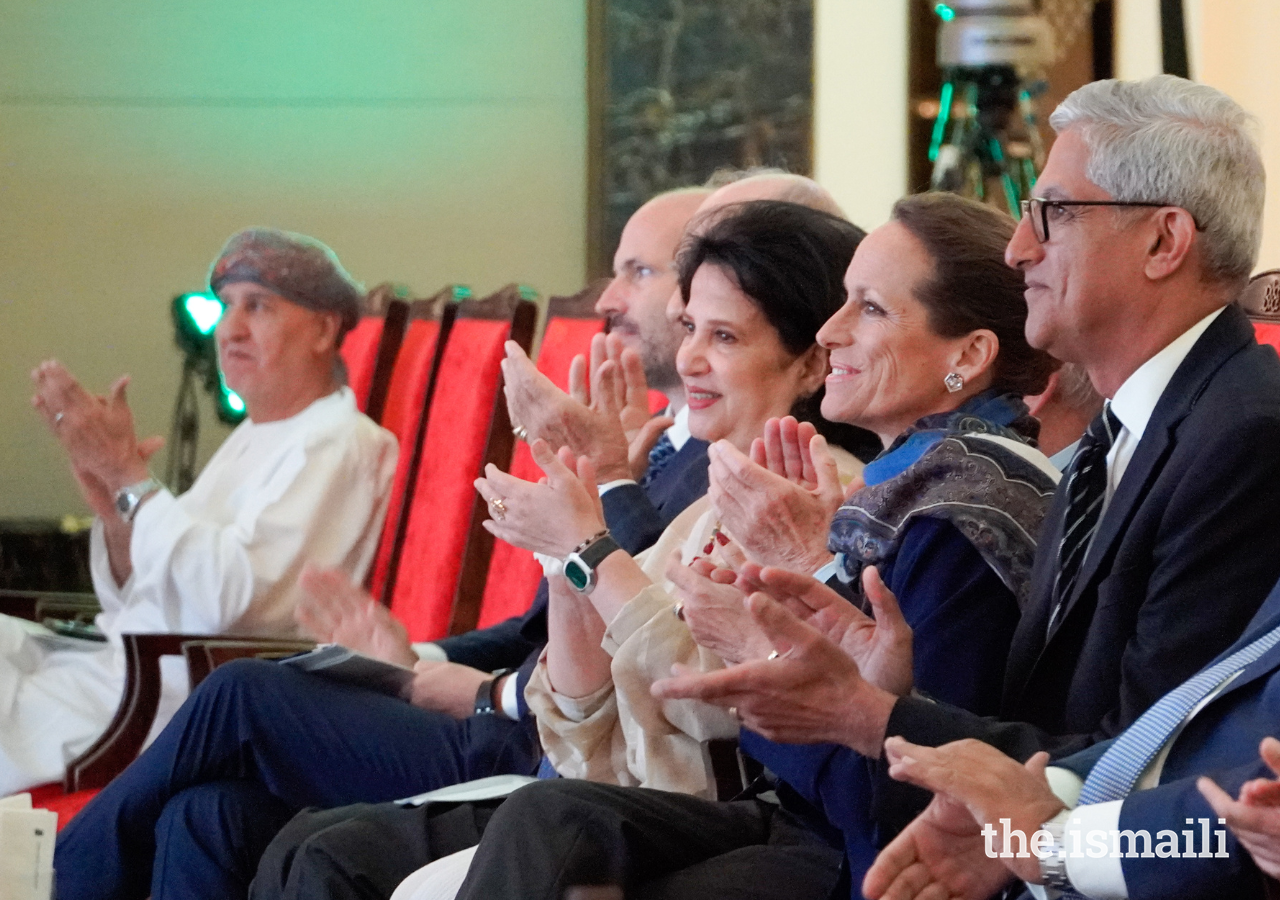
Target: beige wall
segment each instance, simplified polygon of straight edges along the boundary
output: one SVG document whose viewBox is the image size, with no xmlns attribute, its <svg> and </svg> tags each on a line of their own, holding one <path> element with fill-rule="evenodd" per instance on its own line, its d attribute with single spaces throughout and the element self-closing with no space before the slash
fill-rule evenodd
<svg viewBox="0 0 1280 900">
<path fill-rule="evenodd" d="M 209 263 L 228 234 L 245 225 L 271 224 L 316 235 L 333 246 L 354 275 L 370 284 L 390 278 L 424 293 L 456 280 L 483 292 L 517 279 L 548 293 L 574 291 L 584 279 L 585 13 L 582 3 L 464 0 L 424 3 L 372 0 L 181 3 L 139 0 L 108 4 L 79 0 L 0 0 L 0 309 L 0 516 L 55 515 L 82 509 L 59 454 L 29 408 L 29 370 L 41 358 L 57 356 L 97 390 L 123 371 L 134 375 L 132 395 L 140 432 L 166 434 L 181 360 L 173 346 L 167 303 L 174 294 L 201 287 Z M 204 456 L 226 433 L 205 417 Z"/>
<path fill-rule="evenodd" d="M 908 175 L 907 158 L 907 55 L 908 3 L 921 0 L 815 0 L 815 177 L 833 193 L 853 222 L 869 230 L 887 221 L 893 203 L 906 191 Z"/>
<path fill-rule="evenodd" d="M 1196 79 L 1224 90 L 1259 119 L 1264 162 L 1269 176 L 1262 248 L 1259 261 L 1261 268 L 1280 268 L 1280 106 L 1276 92 L 1280 84 L 1280 7 L 1275 0 L 1204 0 L 1197 11 L 1203 28 L 1200 37 L 1200 64 Z"/>
<path fill-rule="evenodd" d="M 1223 90 L 1257 117 L 1265 164 L 1269 175 L 1260 268 L 1280 268 L 1280 104 L 1276 100 L 1275 87 L 1280 84 L 1280 56 L 1275 49 L 1280 43 L 1280 5 L 1271 0 L 1184 0 L 1192 78 Z M 1124 78 L 1142 78 L 1162 72 L 1159 0 L 1117 0 L 1117 76 Z"/>
</svg>

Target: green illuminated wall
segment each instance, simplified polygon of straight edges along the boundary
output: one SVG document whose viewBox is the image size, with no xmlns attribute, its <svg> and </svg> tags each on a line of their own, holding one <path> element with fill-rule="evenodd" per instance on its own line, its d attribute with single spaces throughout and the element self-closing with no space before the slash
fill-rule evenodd
<svg viewBox="0 0 1280 900">
<path fill-rule="evenodd" d="M 227 235 L 246 225 L 268 224 L 311 233 L 334 246 L 349 270 L 368 284 L 394 279 L 427 293 L 452 280 L 470 283 L 480 293 L 517 279 L 548 293 L 567 293 L 582 286 L 584 250 L 585 4 L 563 0 L 406 0 L 167 2 L 155 0 L 0 0 L 0 320 L 0 516 L 55 515 L 82 509 L 57 449 L 30 411 L 28 372 L 41 357 L 58 356 L 97 390 L 127 370 L 140 431 L 166 434 L 179 365 L 166 305 L 175 294 L 200 287 L 208 265 Z M 225 433 L 205 417 L 204 457 Z"/>
</svg>

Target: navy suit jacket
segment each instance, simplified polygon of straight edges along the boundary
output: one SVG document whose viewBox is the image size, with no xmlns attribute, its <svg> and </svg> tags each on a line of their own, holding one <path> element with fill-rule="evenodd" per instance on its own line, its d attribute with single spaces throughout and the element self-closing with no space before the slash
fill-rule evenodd
<svg viewBox="0 0 1280 900">
<path fill-rule="evenodd" d="M 1248 319 L 1235 307 L 1227 307 L 1196 342 L 1161 397 L 1104 516 L 1058 624 L 1048 633 L 1057 553 L 1066 507 L 1061 486 L 1046 520 L 1032 577 L 1033 591 L 1010 648 L 998 718 L 983 718 L 953 707 L 904 697 L 896 704 L 887 733 L 932 746 L 967 737 L 978 737 L 1022 761 L 1042 748 L 1059 757 L 1121 732 L 1157 699 L 1202 668 L 1240 635 L 1280 576 L 1280 452 L 1280 362 L 1272 348 L 1258 345 Z M 877 815 L 897 830 L 919 811 L 919 803 L 888 777 L 882 762 L 877 783 Z"/>
<path fill-rule="evenodd" d="M 1200 822 L 1187 826 L 1186 819 L 1209 819 L 1212 831 L 1224 828 L 1194 785 L 1197 778 L 1206 774 L 1235 797 L 1244 781 L 1260 777 L 1275 778 L 1259 757 L 1258 746 L 1264 736 L 1280 734 L 1280 646 L 1276 646 L 1245 670 L 1187 724 L 1174 742 L 1162 768 L 1159 787 L 1132 793 L 1122 804 L 1119 829 L 1146 829 L 1155 846 L 1159 830 L 1175 831 L 1181 851 L 1187 850 L 1182 830 L 1195 832 L 1197 852 L 1202 844 Z M 1226 846 L 1230 858 L 1159 859 L 1127 858 L 1121 861 L 1131 899 L 1263 898 L 1262 877 L 1244 850 L 1228 832 Z M 1280 626 L 1280 585 L 1276 585 L 1244 635 L 1221 655 L 1225 656 Z M 1099 745 L 1055 763 L 1084 777 L 1101 755 Z M 1219 845 L 1215 836 L 1211 848 L 1216 852 Z"/>
<path fill-rule="evenodd" d="M 644 489 L 637 484 L 621 485 L 605 493 L 602 499 L 606 521 L 615 539 L 626 552 L 634 555 L 652 545 L 668 524 L 695 500 L 706 494 L 709 485 L 707 442 L 691 438 L 668 461 Z M 517 680 L 520 714 L 525 716 L 524 689 L 547 637 L 546 625 L 547 583 L 545 578 L 540 580 L 533 604 L 526 613 L 489 627 L 438 641 L 449 660 L 486 671 L 519 666 Z"/>
</svg>

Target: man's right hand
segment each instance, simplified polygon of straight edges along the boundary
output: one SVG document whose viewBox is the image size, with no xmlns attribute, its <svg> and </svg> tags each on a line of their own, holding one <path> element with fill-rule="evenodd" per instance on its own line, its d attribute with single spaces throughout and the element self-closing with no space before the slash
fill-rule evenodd
<svg viewBox="0 0 1280 900">
<path fill-rule="evenodd" d="M 576 456 L 587 456 L 594 462 L 600 482 L 632 478 L 628 438 L 619 416 L 593 407 L 563 392 L 538 371 L 519 345 L 509 341 L 506 345 L 506 357 L 502 363 L 505 394 L 512 426 L 524 428 L 529 442 L 542 437 L 555 451 L 566 446 Z"/>
<path fill-rule="evenodd" d="M 882 851 L 863 882 L 864 894 L 872 900 L 903 900 L 914 897 L 941 897 L 980 900 L 994 893 L 1016 877 L 1033 884 L 1040 881 L 1039 859 L 1033 854 L 1008 858 L 988 856 L 988 846 L 1001 847 L 990 834 L 1007 820 L 1010 830 L 1021 830 L 1029 843 L 1041 826 L 1066 808 L 1050 789 L 1044 774 L 1049 755 L 1041 751 L 1022 765 L 991 746 L 970 738 L 934 748 L 915 745 L 897 737 L 886 739 L 884 747 L 891 777 L 934 792 L 931 805 Z"/>
<path fill-rule="evenodd" d="M 492 674 L 460 664 L 442 661 L 423 660 L 416 663 L 414 679 L 411 683 L 408 698 L 412 705 L 425 710 L 444 713 L 458 719 L 469 718 L 475 712 L 475 699 L 480 685 L 493 678 Z"/>
<path fill-rule="evenodd" d="M 863 591 L 871 606 L 874 617 L 864 614 L 844 597 L 812 577 L 776 568 L 761 568 L 749 563 L 742 567 L 740 575 L 747 583 L 756 584 L 795 615 L 836 644 L 855 661 L 862 676 L 871 684 L 897 696 L 907 695 L 913 687 L 913 636 L 911 627 L 904 619 L 895 596 L 883 582 L 876 567 L 867 567 L 862 573 Z"/>
<path fill-rule="evenodd" d="M 410 643 L 404 626 L 390 614 L 389 610 L 351 582 L 344 573 L 336 569 L 323 569 L 308 565 L 298 578 L 302 591 L 294 611 L 294 619 L 316 641 L 336 643 L 369 656 L 406 667 L 413 667 L 419 660 Z"/>
</svg>

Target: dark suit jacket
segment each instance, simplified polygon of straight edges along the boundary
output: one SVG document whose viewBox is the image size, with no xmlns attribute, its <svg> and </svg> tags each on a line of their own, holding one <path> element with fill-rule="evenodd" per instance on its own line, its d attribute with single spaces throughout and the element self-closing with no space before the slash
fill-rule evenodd
<svg viewBox="0 0 1280 900">
<path fill-rule="evenodd" d="M 1223 828 L 1194 785 L 1197 777 L 1207 774 L 1234 796 L 1243 782 L 1256 777 L 1275 777 L 1259 758 L 1258 745 L 1264 736 L 1280 734 L 1280 646 L 1276 646 L 1251 665 L 1192 719 L 1175 740 L 1165 761 L 1158 788 L 1132 793 L 1122 804 L 1119 829 L 1146 830 L 1156 845 L 1159 830 L 1176 831 L 1181 851 L 1187 850 L 1181 831 L 1191 829 L 1195 834 L 1197 852 L 1202 846 L 1200 822 L 1188 827 L 1186 819 L 1209 819 L 1213 831 Z M 1225 845 L 1230 858 L 1161 859 L 1125 858 L 1122 863 L 1130 897 L 1136 900 L 1147 898 L 1262 898 L 1261 875 L 1230 832 Z M 1226 655 L 1280 626 L 1280 585 L 1276 586 L 1242 638 L 1222 654 Z M 1085 777 L 1100 756 L 1102 745 L 1095 746 L 1055 763 Z M 1219 846 L 1215 835 L 1211 843 L 1215 853 Z"/>
<path fill-rule="evenodd" d="M 1251 325 L 1238 309 L 1228 306 L 1199 339 L 1167 386 L 1105 514 L 1058 625 L 1046 636 L 1065 501 L 1061 488 L 1047 519 L 1032 577 L 1034 589 L 1010 648 L 999 718 L 982 718 L 947 705 L 905 697 L 896 704 L 887 733 L 932 746 L 966 737 L 977 737 L 1022 760 L 1043 748 L 1058 757 L 1119 733 L 1157 699 L 1200 669 L 1240 635 L 1280 575 L 1280 452 L 1280 364 L 1273 349 L 1257 345 Z M 919 798 L 888 779 L 882 763 L 877 785 L 877 814 L 896 831 L 919 810 Z"/>
<path fill-rule="evenodd" d="M 607 524 L 621 547 L 633 556 L 651 546 L 669 523 L 695 500 L 706 494 L 708 487 L 708 442 L 690 438 L 644 489 L 636 484 L 618 486 L 604 494 L 602 500 Z M 489 627 L 438 641 L 449 660 L 487 671 L 510 667 L 520 667 L 517 683 L 521 716 L 525 714 L 524 689 L 547 637 L 546 626 L 547 583 L 545 578 L 540 581 L 533 604 L 526 613 Z"/>
</svg>

